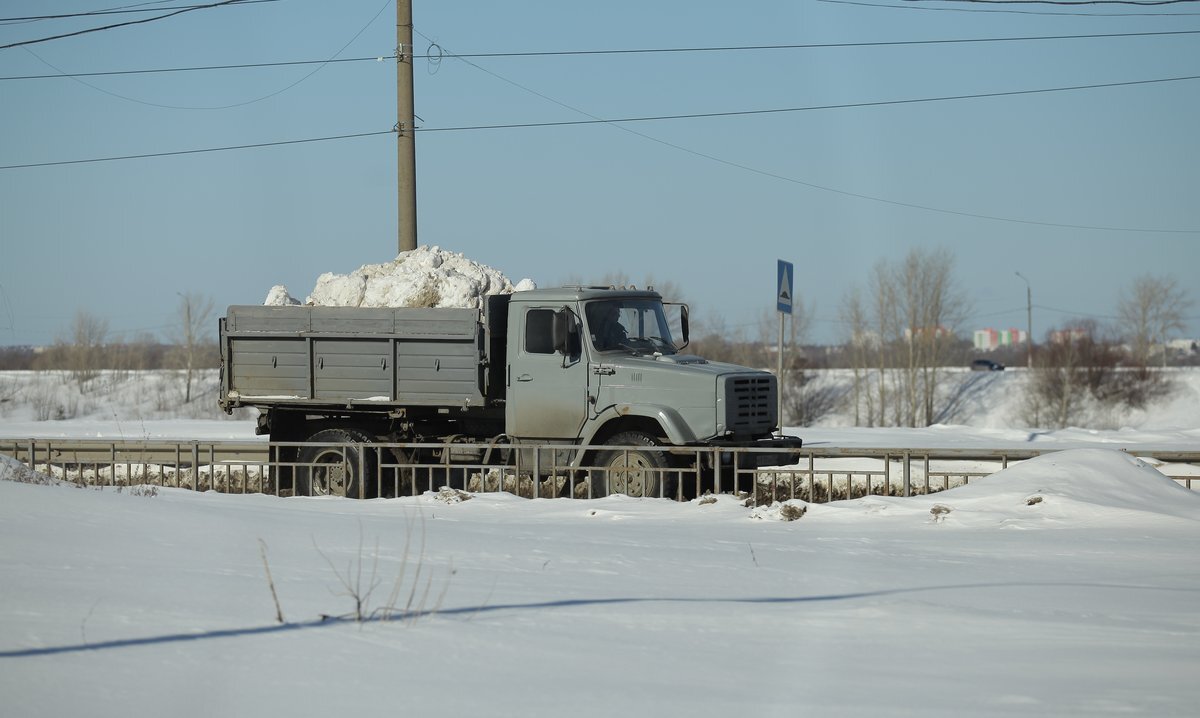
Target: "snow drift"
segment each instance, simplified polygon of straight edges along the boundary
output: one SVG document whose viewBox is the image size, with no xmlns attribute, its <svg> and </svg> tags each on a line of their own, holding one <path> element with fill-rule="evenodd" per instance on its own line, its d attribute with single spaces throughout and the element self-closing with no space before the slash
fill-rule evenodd
<svg viewBox="0 0 1200 718">
<path fill-rule="evenodd" d="M 1071 449 L 1038 456 L 966 485 L 929 495 L 907 498 L 877 496 L 806 506 L 805 521 L 860 521 L 864 516 L 901 518 L 964 528 L 1044 529 L 1108 526 L 1142 521 L 1165 522 L 1182 519 L 1193 524 L 1200 519 L 1200 494 L 1177 483 L 1137 457 L 1110 449 Z M 777 506 L 761 518 L 779 518 Z"/>
</svg>

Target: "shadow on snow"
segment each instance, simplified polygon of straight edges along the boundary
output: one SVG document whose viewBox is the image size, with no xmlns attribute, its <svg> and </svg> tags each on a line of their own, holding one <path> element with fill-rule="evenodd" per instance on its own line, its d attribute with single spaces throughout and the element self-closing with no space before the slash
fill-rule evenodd
<svg viewBox="0 0 1200 718">
<path fill-rule="evenodd" d="M 1031 587 L 1058 587 L 1200 593 L 1200 589 L 1141 585 L 1059 582 L 1017 582 L 1013 583 L 986 583 L 931 586 L 794 597 L 702 598 L 692 597 L 622 597 L 591 599 L 567 599 L 551 601 L 470 606 L 386 616 L 372 616 L 360 621 L 352 616 L 324 616 L 314 620 L 255 627 L 224 629 L 194 633 L 183 633 L 34 648 L 0 650 L 0 658 L 33 657 L 217 639 L 265 635 L 346 624 L 403 622 L 436 615 L 447 616 L 470 616 L 506 611 L 532 610 L 650 603 L 780 605 L 831 602 L 936 591 Z"/>
</svg>

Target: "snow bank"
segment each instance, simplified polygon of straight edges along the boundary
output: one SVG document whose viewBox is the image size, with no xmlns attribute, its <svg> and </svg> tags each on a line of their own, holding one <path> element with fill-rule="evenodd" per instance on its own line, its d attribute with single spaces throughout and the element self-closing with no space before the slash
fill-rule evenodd
<svg viewBox="0 0 1200 718">
<path fill-rule="evenodd" d="M 13 480 L 13 476 L 19 469 L 22 465 L 14 459 L 0 454 L 0 480 Z"/>
<path fill-rule="evenodd" d="M 1147 462 L 1119 451 L 1104 449 L 1074 449 L 1045 455 L 1019 463 L 993 475 L 940 495 L 943 499 L 959 498 L 996 505 L 1040 508 L 1044 512 L 1066 512 L 1058 518 L 1070 518 L 1077 524 L 1088 518 L 1105 516 L 1110 520 L 1136 511 L 1195 520 L 1200 516 L 1200 493 L 1187 489 L 1162 474 Z"/>
<path fill-rule="evenodd" d="M 402 252 L 392 261 L 379 264 L 367 264 L 345 275 L 328 272 L 319 276 L 312 292 L 305 301 L 307 305 L 354 307 L 439 307 L 472 308 L 480 306 L 483 297 L 532 289 L 537 286 L 529 279 L 523 279 L 515 285 L 498 270 L 471 260 L 460 253 L 445 251 L 435 246 L 421 246 L 414 250 Z M 299 304 L 281 284 L 273 287 L 264 303 L 270 305 Z"/>
<path fill-rule="evenodd" d="M 0 481 L 8 481 L 12 482 L 51 485 L 59 485 L 64 483 L 30 469 L 12 457 L 0 455 Z"/>
<path fill-rule="evenodd" d="M 1194 523 L 1200 516 L 1200 493 L 1183 487 L 1142 460 L 1120 451 L 1105 449 L 1070 449 L 1030 459 L 967 485 L 928 495 L 903 498 L 882 496 L 807 505 L 805 523 L 859 521 L 865 517 L 944 525 L 948 527 L 993 529 L 1059 529 L 1102 526 L 1159 524 L 1181 519 Z"/>
</svg>

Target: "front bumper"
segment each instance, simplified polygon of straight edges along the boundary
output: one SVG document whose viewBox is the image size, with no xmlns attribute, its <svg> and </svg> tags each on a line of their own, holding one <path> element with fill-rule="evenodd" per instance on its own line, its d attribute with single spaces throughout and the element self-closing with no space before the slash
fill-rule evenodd
<svg viewBox="0 0 1200 718">
<path fill-rule="evenodd" d="M 745 449 L 745 451 L 721 451 L 720 458 L 722 465 L 732 465 L 736 461 L 738 468 L 747 469 L 794 464 L 798 462 L 803 442 L 799 437 L 789 436 L 779 436 L 754 440 L 718 439 L 707 442 L 707 446 L 720 449 Z"/>
</svg>

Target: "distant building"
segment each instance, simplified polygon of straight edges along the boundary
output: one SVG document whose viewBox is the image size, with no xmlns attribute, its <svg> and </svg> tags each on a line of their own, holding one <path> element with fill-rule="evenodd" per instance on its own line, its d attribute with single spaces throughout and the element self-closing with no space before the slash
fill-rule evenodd
<svg viewBox="0 0 1200 718">
<path fill-rule="evenodd" d="M 938 326 L 913 328 L 905 328 L 905 339 L 910 342 L 913 341 L 914 335 L 918 337 L 927 337 L 940 338 L 953 336 L 953 332 L 948 328 L 939 324 Z"/>
<path fill-rule="evenodd" d="M 991 351 L 1003 347 L 1019 345 L 1028 342 L 1027 332 L 1014 328 L 1003 330 L 997 330 L 993 328 L 986 328 L 974 331 L 974 346 L 976 350 L 985 351 Z"/>
<path fill-rule="evenodd" d="M 1050 343 L 1055 344 L 1063 344 L 1088 339 L 1090 336 L 1087 330 L 1080 328 L 1073 328 L 1065 330 L 1058 330 L 1050 332 L 1048 336 Z"/>
<path fill-rule="evenodd" d="M 851 344 L 857 347 L 870 348 L 878 348 L 881 344 L 880 333 L 870 330 L 859 331 L 854 333 L 850 340 Z"/>
</svg>

